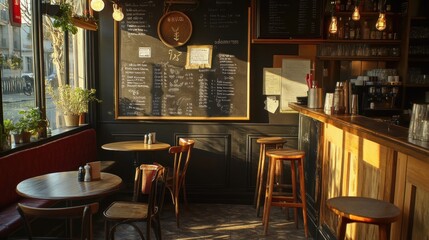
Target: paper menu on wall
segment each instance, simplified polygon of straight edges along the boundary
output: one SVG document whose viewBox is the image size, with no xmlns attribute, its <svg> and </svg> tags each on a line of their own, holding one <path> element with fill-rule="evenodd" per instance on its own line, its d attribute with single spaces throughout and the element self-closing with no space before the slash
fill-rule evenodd
<svg viewBox="0 0 429 240">
<path fill-rule="evenodd" d="M 263 68 L 263 95 L 280 95 L 281 93 L 281 73 L 282 69 L 280 68 Z"/>
<path fill-rule="evenodd" d="M 282 66 L 281 73 L 282 77 L 281 86 L 281 91 L 280 112 L 287 112 L 292 110 L 288 105 L 289 102 L 296 102 L 296 96 L 307 96 L 308 88 L 305 81 L 306 74 L 310 72 L 311 68 L 311 59 L 291 58 L 287 58 L 282 60 Z"/>
</svg>

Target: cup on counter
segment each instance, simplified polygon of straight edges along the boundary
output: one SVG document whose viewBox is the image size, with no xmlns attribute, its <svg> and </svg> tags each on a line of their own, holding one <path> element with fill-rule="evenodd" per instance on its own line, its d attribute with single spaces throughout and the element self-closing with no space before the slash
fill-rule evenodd
<svg viewBox="0 0 429 240">
<path fill-rule="evenodd" d="M 315 108 L 315 109 L 324 107 L 323 106 L 323 89 L 321 88 L 310 88 L 308 92 L 308 108 Z"/>
<path fill-rule="evenodd" d="M 357 115 L 359 111 L 358 104 L 358 94 L 352 94 L 351 105 L 351 112 L 349 112 L 353 115 Z"/>
<path fill-rule="evenodd" d="M 331 114 L 331 108 L 333 104 L 333 93 L 326 93 L 324 105 L 324 112 L 327 114 Z"/>
<path fill-rule="evenodd" d="M 412 112 L 410 121 L 409 132 L 409 138 L 410 138 L 421 141 L 429 141 L 429 104 L 413 104 Z"/>
</svg>

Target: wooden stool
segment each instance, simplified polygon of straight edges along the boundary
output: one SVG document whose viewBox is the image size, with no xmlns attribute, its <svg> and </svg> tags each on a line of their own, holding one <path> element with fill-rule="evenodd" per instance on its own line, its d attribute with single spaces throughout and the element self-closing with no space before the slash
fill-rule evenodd
<svg viewBox="0 0 429 240">
<path fill-rule="evenodd" d="M 266 156 L 270 157 L 268 168 L 266 192 L 263 216 L 264 233 L 267 234 L 271 206 L 288 207 L 294 208 L 294 212 L 296 227 L 298 227 L 298 214 L 297 208 L 302 208 L 304 231 L 305 229 L 305 236 L 308 237 L 306 202 L 305 182 L 303 160 L 304 162 L 305 152 L 303 151 L 292 149 L 276 149 L 267 151 Z M 287 196 L 273 191 L 275 186 L 282 188 L 281 184 L 275 183 L 275 172 L 278 161 L 289 161 L 291 166 L 292 196 Z M 297 163 L 297 168 L 299 172 L 299 181 L 301 198 L 301 202 L 298 202 L 296 188 L 296 172 L 295 163 Z"/>
<path fill-rule="evenodd" d="M 339 223 L 337 231 L 337 240 L 343 240 L 345 237 L 347 223 L 357 222 L 375 224 L 379 226 L 379 240 L 390 240 L 390 229 L 391 223 L 397 220 L 400 215 L 400 209 L 391 203 L 375 199 L 362 197 L 336 197 L 326 200 L 327 207 L 339 216 Z"/>
<path fill-rule="evenodd" d="M 263 137 L 265 138 L 261 138 L 257 139 L 257 143 L 261 144 L 260 145 L 260 152 L 258 165 L 258 169 L 256 179 L 256 186 L 254 198 L 254 203 L 257 213 L 257 217 L 259 217 L 260 211 L 261 202 L 262 194 L 262 190 L 264 185 L 265 167 L 265 158 L 266 150 L 269 149 L 278 149 L 283 147 L 283 145 L 288 141 L 284 138 L 278 137 Z"/>
</svg>

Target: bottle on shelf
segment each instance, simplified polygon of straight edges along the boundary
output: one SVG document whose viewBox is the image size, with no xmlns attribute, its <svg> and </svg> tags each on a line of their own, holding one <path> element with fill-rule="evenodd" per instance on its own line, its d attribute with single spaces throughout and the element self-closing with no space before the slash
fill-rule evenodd
<svg viewBox="0 0 429 240">
<path fill-rule="evenodd" d="M 371 26 L 370 35 L 370 39 L 375 39 L 377 38 L 376 33 L 377 35 L 377 30 L 375 26 L 375 24 L 373 24 L 372 28 Z"/>
<path fill-rule="evenodd" d="M 347 12 L 348 10 L 348 12 L 353 10 L 352 1 L 351 0 L 347 0 L 346 7 L 345 6 L 346 10 Z"/>
<path fill-rule="evenodd" d="M 331 109 L 331 113 L 334 114 L 343 114 L 345 113 L 344 98 L 344 83 L 342 82 L 338 82 L 337 81 L 336 86 L 334 93 L 333 101 L 333 105 Z"/>
<path fill-rule="evenodd" d="M 356 39 L 356 32 L 355 23 L 354 23 L 355 21 L 349 18 L 349 39 L 353 40 Z"/>
<path fill-rule="evenodd" d="M 366 21 L 364 21 L 362 28 L 362 39 L 370 39 L 370 29 L 368 25 L 368 22 Z"/>
<path fill-rule="evenodd" d="M 341 16 L 340 18 L 339 16 L 338 27 L 338 39 L 342 40 L 342 38 L 343 40 L 345 35 L 344 32 L 344 23 Z"/>
<path fill-rule="evenodd" d="M 346 22 L 345 20 L 344 27 L 344 39 L 346 40 L 350 39 L 350 23 L 351 19 L 350 16 Z"/>
<path fill-rule="evenodd" d="M 389 40 L 393 40 L 393 26 L 391 22 L 390 24 L 386 25 L 388 26 L 387 31 L 387 39 Z"/>
</svg>

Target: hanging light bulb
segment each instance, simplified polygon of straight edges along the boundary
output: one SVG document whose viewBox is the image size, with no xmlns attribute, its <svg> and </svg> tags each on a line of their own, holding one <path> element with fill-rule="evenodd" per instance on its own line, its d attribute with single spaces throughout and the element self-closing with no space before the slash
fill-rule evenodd
<svg viewBox="0 0 429 240">
<path fill-rule="evenodd" d="M 354 9 L 354 11 L 352 15 L 352 19 L 355 21 L 359 21 L 360 19 L 360 15 L 358 6 L 355 6 Z"/>
<path fill-rule="evenodd" d="M 122 21 L 124 17 L 124 15 L 122 11 L 122 8 L 118 7 L 118 5 L 117 4 L 113 4 L 113 12 L 112 16 L 115 21 Z"/>
<path fill-rule="evenodd" d="M 91 0 L 90 7 L 91 5 L 91 7 L 94 11 L 98 11 L 99 12 L 103 10 L 105 5 L 103 1 L 104 0 Z"/>
<path fill-rule="evenodd" d="M 386 20 L 385 13 L 381 12 L 379 13 L 379 17 L 376 23 L 376 29 L 380 31 L 382 31 L 386 29 Z"/>
<path fill-rule="evenodd" d="M 337 33 L 338 27 L 337 17 L 336 16 L 332 16 L 331 19 L 331 21 L 329 27 L 329 31 L 332 35 L 333 34 Z"/>
</svg>

